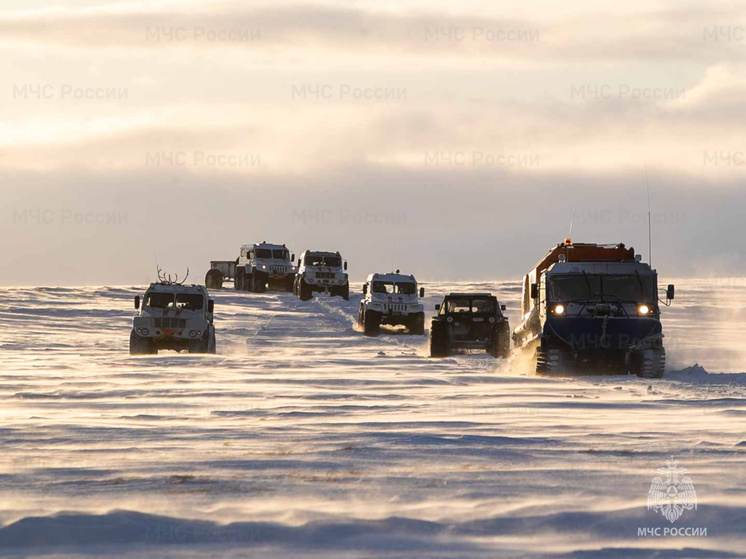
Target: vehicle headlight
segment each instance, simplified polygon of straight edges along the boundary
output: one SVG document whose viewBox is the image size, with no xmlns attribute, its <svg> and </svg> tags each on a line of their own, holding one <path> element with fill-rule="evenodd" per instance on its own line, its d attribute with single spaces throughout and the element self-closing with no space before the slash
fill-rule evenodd
<svg viewBox="0 0 746 559">
<path fill-rule="evenodd" d="M 453 318 L 449 316 L 446 320 L 450 323 L 451 322 L 453 322 Z"/>
<path fill-rule="evenodd" d="M 556 315 L 563 315 L 565 312 L 565 306 L 562 304 L 556 304 L 552 309 L 552 313 Z"/>
<path fill-rule="evenodd" d="M 494 323 L 495 322 L 495 318 L 493 317 L 489 317 L 489 321 L 490 323 Z"/>
<path fill-rule="evenodd" d="M 261 265 L 261 269 L 262 269 L 266 270 L 267 268 L 267 266 L 265 265 Z"/>
<path fill-rule="evenodd" d="M 190 333 L 190 337 L 194 338 L 198 336 L 199 332 L 195 330 L 191 330 Z"/>
<path fill-rule="evenodd" d="M 640 304 L 638 307 L 638 314 L 644 316 L 649 315 L 652 311 L 652 309 L 646 304 Z"/>
<path fill-rule="evenodd" d="M 147 336 L 149 333 L 149 329 L 147 328 L 141 328 L 139 331 L 140 334 L 144 336 Z"/>
</svg>

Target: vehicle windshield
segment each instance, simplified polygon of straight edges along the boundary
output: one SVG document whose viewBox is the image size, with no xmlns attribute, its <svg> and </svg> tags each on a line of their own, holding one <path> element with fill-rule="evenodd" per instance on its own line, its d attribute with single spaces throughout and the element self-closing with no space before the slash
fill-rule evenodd
<svg viewBox="0 0 746 559">
<path fill-rule="evenodd" d="M 145 306 L 152 308 L 174 308 L 174 294 L 172 293 L 151 292 L 146 294 L 146 298 Z"/>
<path fill-rule="evenodd" d="M 255 252 L 255 257 L 259 259 L 267 259 L 272 258 L 272 250 L 268 249 L 260 249 L 256 248 L 254 252 Z"/>
<path fill-rule="evenodd" d="M 494 299 L 488 298 L 481 298 L 465 299 L 449 299 L 445 306 L 445 312 L 450 313 L 466 313 L 470 312 L 477 313 L 485 313 L 494 314 L 496 311 L 496 303 Z"/>
<path fill-rule="evenodd" d="M 311 255 L 309 254 L 305 256 L 305 265 L 310 266 L 323 266 L 334 267 L 338 268 L 342 266 L 341 257 L 335 256 L 329 256 Z"/>
<path fill-rule="evenodd" d="M 371 284 L 371 292 L 381 294 L 394 294 L 394 293 L 406 295 L 412 295 L 416 294 L 416 284 L 409 282 L 403 282 L 397 283 L 385 281 L 373 281 Z"/>
<path fill-rule="evenodd" d="M 203 307 L 203 296 L 200 294 L 176 294 L 176 308 L 186 310 L 201 310 Z"/>
<path fill-rule="evenodd" d="M 273 250 L 272 253 L 272 257 L 276 259 L 287 260 L 289 259 L 289 252 L 286 250 Z"/>
<path fill-rule="evenodd" d="M 551 276 L 549 284 L 549 299 L 553 301 L 576 302 L 580 301 L 599 300 L 636 302 L 648 301 L 653 303 L 656 299 L 656 284 L 654 276 L 630 275 L 574 274 L 573 275 Z"/>
</svg>

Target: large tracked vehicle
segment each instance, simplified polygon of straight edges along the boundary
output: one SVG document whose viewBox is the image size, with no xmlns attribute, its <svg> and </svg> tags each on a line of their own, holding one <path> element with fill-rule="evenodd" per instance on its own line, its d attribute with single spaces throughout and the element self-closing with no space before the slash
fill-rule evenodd
<svg viewBox="0 0 746 559">
<path fill-rule="evenodd" d="M 667 286 L 665 300 L 659 300 L 656 270 L 641 261 L 641 257 L 623 244 L 608 245 L 566 241 L 553 248 L 523 279 L 522 322 L 513 332 L 514 345 L 535 351 L 537 374 L 563 374 L 581 372 L 635 374 L 642 377 L 663 377 L 665 360 L 659 302 L 668 305 L 674 297 L 674 285 Z"/>
</svg>

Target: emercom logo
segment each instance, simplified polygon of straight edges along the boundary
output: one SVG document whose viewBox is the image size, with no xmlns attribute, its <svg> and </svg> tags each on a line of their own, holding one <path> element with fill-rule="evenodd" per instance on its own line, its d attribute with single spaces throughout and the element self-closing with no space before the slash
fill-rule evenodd
<svg viewBox="0 0 746 559">
<path fill-rule="evenodd" d="M 668 467 L 657 469 L 660 476 L 654 478 L 649 490 L 647 502 L 647 509 L 660 513 L 669 521 L 673 523 L 681 517 L 685 511 L 697 510 L 697 497 L 692 480 L 686 475 L 687 469 L 678 466 L 678 461 L 671 457 L 666 463 Z"/>
</svg>

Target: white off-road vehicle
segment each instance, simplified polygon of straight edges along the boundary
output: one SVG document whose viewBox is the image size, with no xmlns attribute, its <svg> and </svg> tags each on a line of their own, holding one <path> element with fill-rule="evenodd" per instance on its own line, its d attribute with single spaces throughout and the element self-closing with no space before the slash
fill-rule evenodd
<svg viewBox="0 0 746 559">
<path fill-rule="evenodd" d="M 213 323 L 214 302 L 209 297 L 206 287 L 195 285 L 184 285 L 166 282 L 151 283 L 141 301 L 140 296 L 136 296 L 134 301 L 137 312 L 133 320 L 133 326 L 130 336 L 130 355 L 156 354 L 162 349 L 180 351 L 185 350 L 191 353 L 216 353 L 215 329 Z"/>
<path fill-rule="evenodd" d="M 270 290 L 292 292 L 297 269 L 293 264 L 294 257 L 284 244 L 280 245 L 263 242 L 242 246 L 239 257 L 236 262 L 234 286 L 236 290 L 248 291 L 260 293 Z"/>
<path fill-rule="evenodd" d="M 304 301 L 310 300 L 314 292 L 320 292 L 341 297 L 345 300 L 349 300 L 349 283 L 347 271 L 347 262 L 343 260 L 339 252 L 330 252 L 305 250 L 298 261 L 298 269 L 293 286 L 293 293 Z"/>
<path fill-rule="evenodd" d="M 377 335 L 381 324 L 392 325 L 405 325 L 409 334 L 423 335 L 425 318 L 423 305 L 419 301 L 419 297 L 424 297 L 424 287 L 418 290 L 417 281 L 413 275 L 403 275 L 398 270 L 394 273 L 384 274 L 376 273 L 369 275 L 363 287 L 364 297 L 360 304 L 358 316 L 358 325 L 368 337 Z"/>
</svg>

